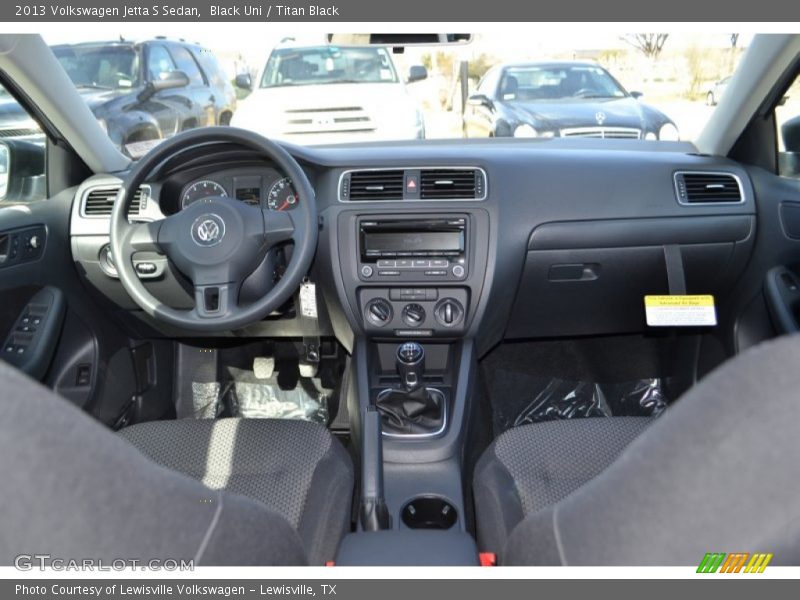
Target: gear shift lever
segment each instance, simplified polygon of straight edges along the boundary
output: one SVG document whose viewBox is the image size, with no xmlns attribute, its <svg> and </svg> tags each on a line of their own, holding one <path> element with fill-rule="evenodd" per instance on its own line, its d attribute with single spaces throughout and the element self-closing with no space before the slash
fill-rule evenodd
<svg viewBox="0 0 800 600">
<path fill-rule="evenodd" d="M 415 342 L 407 342 L 400 345 L 397 350 L 396 357 L 396 367 L 401 379 L 401 384 L 407 393 L 411 393 L 423 386 L 425 366 L 425 353 L 423 347 L 419 344 Z"/>
<path fill-rule="evenodd" d="M 389 434 L 413 434 L 417 435 L 434 434 L 444 427 L 444 394 L 439 390 L 426 388 L 424 383 L 425 363 L 425 350 L 419 343 L 411 341 L 401 344 L 396 350 L 396 368 L 400 378 L 400 386 L 396 388 L 389 388 L 379 394 L 375 403 L 381 414 L 384 431 Z"/>
</svg>

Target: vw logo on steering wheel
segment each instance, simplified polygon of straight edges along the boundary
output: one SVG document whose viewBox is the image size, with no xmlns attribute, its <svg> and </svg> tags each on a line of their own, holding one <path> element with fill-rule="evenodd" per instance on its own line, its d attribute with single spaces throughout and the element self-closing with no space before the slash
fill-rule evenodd
<svg viewBox="0 0 800 600">
<path fill-rule="evenodd" d="M 206 214 L 197 218 L 192 225 L 191 229 L 191 233 L 193 241 L 200 246 L 208 247 L 213 246 L 221 242 L 225 232 L 225 223 L 220 217 L 214 214 Z"/>
</svg>

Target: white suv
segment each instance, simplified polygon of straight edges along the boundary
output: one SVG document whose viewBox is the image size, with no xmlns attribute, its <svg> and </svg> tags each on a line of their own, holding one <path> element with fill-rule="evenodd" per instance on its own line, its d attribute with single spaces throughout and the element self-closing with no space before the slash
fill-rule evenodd
<svg viewBox="0 0 800 600">
<path fill-rule="evenodd" d="M 407 92 L 388 51 L 382 47 L 324 46 L 280 47 L 273 50 L 259 75 L 252 93 L 240 103 L 231 125 L 255 131 L 265 136 L 303 144 L 316 144 L 380 140 L 423 139 L 425 135 L 424 119 L 418 104 Z M 421 66 L 412 66 L 406 81 L 410 83 L 427 78 L 427 70 Z M 237 76 L 237 86 L 251 88 L 249 76 Z"/>
</svg>

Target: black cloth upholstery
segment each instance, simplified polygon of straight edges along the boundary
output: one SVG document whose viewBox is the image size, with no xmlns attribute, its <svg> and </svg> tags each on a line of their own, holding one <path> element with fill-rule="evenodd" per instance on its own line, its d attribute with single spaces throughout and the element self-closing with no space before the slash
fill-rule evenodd
<svg viewBox="0 0 800 600">
<path fill-rule="evenodd" d="M 350 509 L 354 484 L 352 463 L 344 448 L 323 426 L 309 422 L 292 420 L 231 418 L 227 419 L 187 419 L 144 423 L 123 429 L 118 433 L 152 460 L 169 469 L 182 473 L 200 481 L 210 488 L 227 490 L 253 499 L 285 518 L 300 535 L 311 564 L 322 564 L 333 559 L 339 541 L 349 527 Z"/>
<path fill-rule="evenodd" d="M 706 552 L 773 552 L 772 564 L 800 564 L 800 430 L 796 420 L 800 383 L 797 367 L 800 362 L 800 336 L 794 335 L 768 342 L 746 352 L 718 368 L 676 402 L 668 411 L 625 447 L 610 466 L 563 499 L 530 514 L 514 528 L 501 554 L 504 565 L 697 565 Z M 539 425 L 528 428 L 528 435 L 536 435 Z"/>
<path fill-rule="evenodd" d="M 0 532 L 0 565 L 11 565 L 18 554 L 49 553 L 53 558 L 70 559 L 89 557 L 108 559 L 125 558 L 147 560 L 154 558 L 194 560 L 196 565 L 306 565 L 316 548 L 307 555 L 303 543 L 314 539 L 301 515 L 298 528 L 264 503 L 224 489 L 215 490 L 186 475 L 160 466 L 71 404 L 0 361 L 0 398 L 4 411 L 0 427 Z M 327 494 L 323 471 L 336 473 L 342 486 L 352 485 L 352 466 L 338 464 L 343 457 L 335 451 L 318 460 L 319 467 L 311 476 L 307 504 L 314 504 L 318 494 Z M 327 505 L 332 522 L 349 517 L 349 490 L 346 505 Z M 302 455 L 307 451 L 298 432 L 295 447 Z M 170 427 L 148 429 L 170 438 Z M 263 446 L 276 449 L 275 441 L 264 435 Z M 164 442 L 178 449 L 176 438 Z M 183 450 L 192 442 L 182 436 Z"/>
<path fill-rule="evenodd" d="M 623 449 L 650 424 L 653 419 L 640 417 L 617 417 L 613 418 L 593 418 L 553 421 L 513 428 L 500 435 L 485 452 L 476 466 L 473 491 L 476 505 L 478 538 L 480 550 L 501 554 L 510 533 L 525 517 L 556 503 L 596 476 L 612 463 Z"/>
</svg>

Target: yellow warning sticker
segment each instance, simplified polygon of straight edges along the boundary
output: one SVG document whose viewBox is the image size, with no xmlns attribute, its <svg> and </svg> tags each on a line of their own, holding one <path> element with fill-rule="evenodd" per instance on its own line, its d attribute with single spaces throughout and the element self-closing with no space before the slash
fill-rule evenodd
<svg viewBox="0 0 800 600">
<path fill-rule="evenodd" d="M 715 326 L 717 322 L 714 299 L 713 295 L 649 295 L 644 297 L 647 325 L 654 327 L 670 327 Z"/>
</svg>

